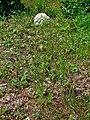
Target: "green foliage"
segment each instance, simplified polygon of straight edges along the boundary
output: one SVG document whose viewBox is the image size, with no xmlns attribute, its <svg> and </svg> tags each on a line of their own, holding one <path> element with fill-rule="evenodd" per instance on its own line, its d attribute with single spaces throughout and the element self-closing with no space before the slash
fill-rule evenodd
<svg viewBox="0 0 90 120">
<path fill-rule="evenodd" d="M 87 113 L 85 117 L 84 116 L 84 120 L 89 120 L 90 118 L 90 113 Z"/>
<path fill-rule="evenodd" d="M 69 120 L 74 120 L 74 118 L 72 114 L 71 114 L 69 118 Z"/>
<path fill-rule="evenodd" d="M 12 45 L 10 40 L 11 39 L 8 38 L 4 39 L 5 43 L 6 46 L 10 47 Z"/>
<path fill-rule="evenodd" d="M 78 36 L 78 41 L 82 42 L 83 43 L 88 45 L 89 47 L 90 45 L 90 30 L 89 32 L 90 26 L 90 14 L 89 13 L 85 16 L 86 15 L 81 15 L 77 16 L 77 20 L 76 18 L 75 22 L 78 29 L 77 38 Z M 84 35 L 83 33 L 84 30 Z M 88 34 L 87 35 L 87 33 L 88 33 Z"/>
<path fill-rule="evenodd" d="M 50 8 L 51 1 L 50 3 L 50 0 L 36 0 L 35 5 L 35 6 L 37 9 L 38 13 L 43 12 L 47 13 L 49 16 L 55 16 L 57 14 L 54 8 L 54 11 L 51 6 Z"/>
<path fill-rule="evenodd" d="M 19 81 L 17 80 L 19 79 L 16 79 L 12 80 L 12 84 L 17 87 L 22 87 L 23 88 L 25 86 L 29 85 L 28 80 L 28 75 L 27 71 L 25 71 Z"/>
<path fill-rule="evenodd" d="M 60 0 L 55 1 L 49 0 L 34 0 L 36 1 L 32 0 L 21 0 L 22 2 L 25 6 L 30 8 L 30 11 L 28 12 L 33 11 L 34 15 L 35 14 L 42 12 L 46 13 L 50 16 L 54 17 L 57 16 L 58 12 L 59 14 L 60 8 Z"/>
<path fill-rule="evenodd" d="M 25 13 L 12 16 L 12 18 L 7 20 L 1 21 L 0 28 L 0 54 L 1 52 L 0 61 L 0 77 L 2 84 L 4 79 L 11 87 L 10 92 L 15 92 L 12 88 L 16 85 L 17 94 L 22 92 L 24 90 L 28 93 L 30 100 L 29 104 L 31 109 L 30 114 L 32 117 L 32 119 L 38 119 L 43 118 L 47 119 L 49 118 L 53 120 L 65 119 L 74 120 L 74 111 L 77 117 L 81 120 L 85 119 L 89 120 L 90 116 L 89 111 L 89 98 L 84 97 L 82 94 L 83 91 L 76 91 L 76 89 L 79 85 L 77 79 L 75 79 L 76 83 L 73 82 L 74 76 L 78 77 L 80 73 L 81 78 L 79 79 L 79 83 L 81 79 L 81 85 L 84 90 L 83 83 L 83 78 L 86 77 L 89 79 L 90 75 L 90 69 L 89 65 L 84 62 L 89 62 L 90 56 L 90 26 L 89 22 L 90 16 L 89 14 L 85 15 L 80 15 L 72 19 L 64 18 L 63 15 L 55 18 L 57 19 L 51 20 L 54 22 L 44 24 L 38 27 L 33 24 L 31 16 Z M 21 107 L 15 111 L 11 115 L 10 113 L 8 117 L 16 115 L 18 117 L 19 114 L 23 113 L 27 114 L 27 109 L 20 112 L 19 109 L 23 108 Z M 39 6 L 34 10 L 40 10 L 40 11 L 49 9 L 49 7 L 44 7 L 40 8 L 41 5 L 37 1 L 36 6 Z M 3 119 L 7 119 L 5 114 L 9 109 L 5 107 L 1 107 L 2 111 L 1 115 L 6 117 Z M 6 92 L 10 93 L 5 88 L 5 92 L 0 87 L 0 93 L 2 96 Z M 27 88 L 30 87 L 30 90 L 26 89 L 20 90 L 19 88 Z M 81 71 L 85 68 L 85 73 Z M 19 119 L 24 119 L 23 115 L 22 118 L 16 118 Z M 36 107 L 32 107 L 34 103 Z M 85 90 L 86 88 L 86 82 L 85 84 Z M 37 110 L 40 110 L 38 114 Z M 27 106 L 25 103 L 24 107 Z M 45 117 L 50 116 L 47 118 Z M 50 10 L 47 11 L 50 12 Z"/>
<path fill-rule="evenodd" d="M 24 6 L 20 3 L 20 0 L 0 0 L 0 15 L 2 16 L 3 15 L 7 16 L 11 14 L 14 14 L 15 12 L 20 10 L 23 9 Z"/>
<path fill-rule="evenodd" d="M 62 0 L 62 10 L 63 12 L 66 17 L 71 16 L 75 16 L 79 14 L 80 13 L 85 13 L 90 12 L 90 0 Z"/>
<path fill-rule="evenodd" d="M 32 118 L 38 118 L 39 116 L 39 114 L 32 114 Z"/>
</svg>

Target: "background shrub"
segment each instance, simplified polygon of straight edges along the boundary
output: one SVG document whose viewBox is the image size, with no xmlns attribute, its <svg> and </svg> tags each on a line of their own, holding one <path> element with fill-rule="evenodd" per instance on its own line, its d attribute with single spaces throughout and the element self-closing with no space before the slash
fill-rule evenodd
<svg viewBox="0 0 90 120">
<path fill-rule="evenodd" d="M 7 16 L 11 14 L 13 14 L 17 11 L 21 10 L 25 7 L 21 4 L 20 0 L 0 0 L 0 15 L 2 16 L 3 15 Z"/>
<path fill-rule="evenodd" d="M 86 14 L 86 13 L 90 12 L 90 0 L 52 0 L 54 1 L 50 0 L 0 0 L 0 15 L 3 16 L 1 15 L 10 16 L 8 15 L 13 14 L 17 12 L 17 11 L 21 11 L 26 9 L 28 13 L 29 12 L 32 15 L 34 15 L 40 12 L 44 12 L 48 15 L 54 17 L 56 17 L 61 11 L 61 7 L 62 9 L 63 14 L 67 17 L 70 16 L 75 16 L 82 13 Z"/>
<path fill-rule="evenodd" d="M 85 14 L 89 12 L 90 12 L 90 0 L 63 0 L 61 1 L 62 5 L 62 10 L 64 14 L 66 17 L 71 16 L 75 16 L 79 14 L 80 13 L 84 13 Z"/>
<path fill-rule="evenodd" d="M 59 12 L 61 8 L 60 7 L 61 4 L 60 0 L 52 0 L 54 1 L 50 0 L 21 0 L 22 3 L 26 6 L 30 8 L 30 10 L 34 11 L 35 14 L 42 12 L 43 12 L 50 16 L 55 17 Z"/>
</svg>

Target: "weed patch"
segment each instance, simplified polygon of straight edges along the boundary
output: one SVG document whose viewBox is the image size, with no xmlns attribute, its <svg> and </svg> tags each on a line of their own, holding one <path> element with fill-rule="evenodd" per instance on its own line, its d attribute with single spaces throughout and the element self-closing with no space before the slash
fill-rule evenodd
<svg viewBox="0 0 90 120">
<path fill-rule="evenodd" d="M 58 119 L 56 120 L 63 119 L 81 119 L 79 120 L 85 119 L 89 120 L 89 105 L 90 97 L 89 99 L 90 91 L 90 64 L 90 44 L 89 40 L 90 36 L 89 28 L 89 19 L 90 15 L 88 14 L 82 17 L 78 15 L 75 19 L 65 18 L 59 14 L 52 22 L 46 23 L 38 27 L 33 24 L 33 19 L 28 14 L 24 13 L 23 14 L 14 16 L 8 20 L 0 21 L 1 24 L 0 29 L 0 111 L 1 111 L 0 115 L 0 119 L 24 119 L 30 117 L 30 119 L 40 119 L 44 120 L 49 119 L 53 120 Z"/>
</svg>

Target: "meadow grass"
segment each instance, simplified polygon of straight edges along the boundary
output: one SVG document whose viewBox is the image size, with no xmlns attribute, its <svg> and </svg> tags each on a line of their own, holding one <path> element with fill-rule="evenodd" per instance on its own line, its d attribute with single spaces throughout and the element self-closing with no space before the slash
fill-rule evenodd
<svg viewBox="0 0 90 120">
<path fill-rule="evenodd" d="M 33 92 L 25 91 L 29 96 L 31 103 L 28 104 L 28 106 L 35 106 L 31 110 L 31 118 L 32 120 L 36 118 L 43 120 L 65 120 L 67 119 L 72 120 L 76 119 L 81 120 L 89 120 L 90 116 L 90 96 L 89 98 L 90 92 L 89 88 L 90 74 L 90 18 L 90 14 L 77 16 L 76 18 L 65 18 L 60 11 L 55 18 L 48 22 L 46 22 L 41 26 L 37 26 L 33 24 L 33 17 L 29 16 L 29 14 L 23 13 L 12 16 L 9 20 L 4 19 L 0 21 L 0 80 L 0 84 L 4 83 L 8 83 L 8 85 L 12 90 L 12 87 L 16 89 L 19 94 L 28 87 L 32 88 L 34 90 Z M 1 107 L 0 119 L 13 119 L 13 116 L 17 116 L 17 119 L 24 119 L 27 115 L 26 105 L 24 104 L 23 109 L 19 107 L 13 112 L 7 113 L 8 108 L 5 106 Z M 2 97 L 5 93 L 10 94 L 10 91 L 0 88 L 0 93 Z M 35 112 L 36 109 L 39 112 Z"/>
</svg>

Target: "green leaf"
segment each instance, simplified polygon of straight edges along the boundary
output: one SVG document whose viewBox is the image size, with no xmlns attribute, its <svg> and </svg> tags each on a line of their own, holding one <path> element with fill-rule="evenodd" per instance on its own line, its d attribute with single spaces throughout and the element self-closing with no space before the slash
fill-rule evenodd
<svg viewBox="0 0 90 120">
<path fill-rule="evenodd" d="M 72 113 L 69 118 L 69 120 L 74 120 Z"/>
</svg>

